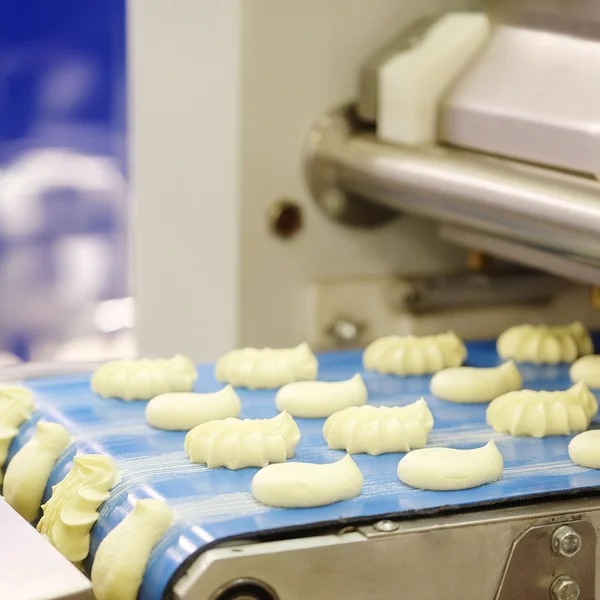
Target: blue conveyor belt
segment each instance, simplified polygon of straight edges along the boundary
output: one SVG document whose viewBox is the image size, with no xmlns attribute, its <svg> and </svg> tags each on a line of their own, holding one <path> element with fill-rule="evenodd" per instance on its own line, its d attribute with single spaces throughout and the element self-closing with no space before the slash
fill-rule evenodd
<svg viewBox="0 0 600 600">
<path fill-rule="evenodd" d="M 62 423 L 77 437 L 76 448 L 81 453 L 104 453 L 112 455 L 124 477 L 101 509 L 99 520 L 92 533 L 91 558 L 103 537 L 128 513 L 138 498 L 163 497 L 176 510 L 177 522 L 153 552 L 140 593 L 141 600 L 160 600 L 173 575 L 185 560 L 205 546 L 227 538 L 246 538 L 265 531 L 390 515 L 405 516 L 448 507 L 457 508 L 558 493 L 572 493 L 600 486 L 600 472 L 581 468 L 570 462 L 567 452 L 568 437 L 556 437 L 544 439 L 518 438 L 496 434 L 485 423 L 485 405 L 458 405 L 437 400 L 429 395 L 429 377 L 398 378 L 362 371 L 360 352 L 350 351 L 320 355 L 320 380 L 343 380 L 360 371 L 369 390 L 369 403 L 377 405 L 406 405 L 424 395 L 436 421 L 427 446 L 478 447 L 494 438 L 505 460 L 504 480 L 475 489 L 452 492 L 426 492 L 408 488 L 398 481 L 395 470 L 402 454 L 389 454 L 376 457 L 361 455 L 354 457 L 364 476 L 364 488 L 360 497 L 332 505 L 313 509 L 272 509 L 255 502 L 251 493 L 251 480 L 257 469 L 249 468 L 238 471 L 212 470 L 190 463 L 183 449 L 185 433 L 160 431 L 147 426 L 144 416 L 145 403 L 100 399 L 89 390 L 89 377 L 80 375 L 33 380 L 28 383 L 36 391 L 39 410 L 13 443 L 9 459 L 34 433 L 36 421 L 43 416 Z M 338 460 L 344 453 L 328 449 L 321 434 L 324 420 L 296 419 L 302 434 L 294 460 L 321 463 Z M 519 365 L 527 388 L 555 390 L 569 388 L 568 365 L 546 366 Z M 274 391 L 240 391 L 243 418 L 269 418 L 275 416 Z M 468 365 L 493 366 L 500 363 L 492 342 L 469 343 Z M 196 390 L 206 392 L 221 389 L 212 374 L 212 365 L 200 366 Z M 58 483 L 69 470 L 76 449 L 72 449 L 58 461 L 48 486 Z"/>
</svg>

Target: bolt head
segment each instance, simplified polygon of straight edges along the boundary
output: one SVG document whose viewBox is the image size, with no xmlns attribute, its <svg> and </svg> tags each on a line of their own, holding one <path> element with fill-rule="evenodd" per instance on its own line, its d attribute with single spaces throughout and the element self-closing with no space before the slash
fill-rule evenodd
<svg viewBox="0 0 600 600">
<path fill-rule="evenodd" d="M 382 532 L 391 532 L 395 531 L 399 528 L 399 524 L 389 520 L 383 520 L 375 523 L 374 527 L 377 531 Z"/>
<path fill-rule="evenodd" d="M 580 551 L 582 544 L 582 539 L 579 533 L 570 526 L 560 526 L 554 533 L 552 539 L 552 548 L 556 554 L 566 557 L 573 557 Z"/>
<path fill-rule="evenodd" d="M 553 600 L 578 600 L 580 596 L 580 588 L 578 583 L 574 579 L 569 576 L 559 576 L 552 584 L 551 589 L 551 593 Z"/>
</svg>

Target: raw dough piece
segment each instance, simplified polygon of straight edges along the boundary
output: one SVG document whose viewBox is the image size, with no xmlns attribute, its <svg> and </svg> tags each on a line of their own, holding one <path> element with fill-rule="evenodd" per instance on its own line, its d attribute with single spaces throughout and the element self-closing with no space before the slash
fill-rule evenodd
<svg viewBox="0 0 600 600">
<path fill-rule="evenodd" d="M 307 343 L 303 343 L 296 347 L 288 349 L 276 349 L 266 348 L 262 349 L 248 348 L 234 350 L 226 354 L 217 361 L 215 369 L 215 376 L 218 381 L 228 383 L 234 386 L 245 387 L 249 389 L 271 389 L 297 381 L 315 380 L 318 372 L 318 362 Z"/>
<path fill-rule="evenodd" d="M 366 403 L 368 394 L 367 389 L 360 374 L 356 374 L 350 380 L 335 382 L 311 381 L 296 382 L 285 385 L 276 394 L 276 406 L 281 411 L 285 410 L 293 416 L 307 418 L 323 418 L 328 417 L 336 412 L 352 406 L 361 406 Z"/>
<path fill-rule="evenodd" d="M 117 483 L 119 475 L 115 465 L 108 456 L 91 454 L 75 456 L 72 468 L 62 481 L 52 488 L 52 495 L 48 502 L 42 506 L 43 514 L 36 528 L 69 560 L 77 565 L 86 558 L 89 552 L 90 532 L 98 517 L 98 509 L 109 496 L 109 490 Z"/>
<path fill-rule="evenodd" d="M 567 326 L 523 325 L 511 327 L 500 335 L 497 341 L 497 351 L 501 358 L 533 363 L 538 364 L 554 364 L 562 362 L 572 362 L 580 356 L 591 354 L 593 350 L 593 343 L 587 330 L 581 322 L 575 322 Z"/>
<path fill-rule="evenodd" d="M 513 361 L 509 361 L 499 366 L 492 368 L 458 367 L 443 370 L 433 375 L 430 386 L 431 393 L 437 397 L 448 401 L 460 403 L 471 403 L 488 402 L 505 393 L 522 389 L 522 378 Z"/>
<path fill-rule="evenodd" d="M 127 401 L 132 400 L 148 400 L 158 395 L 170 392 L 191 392 L 197 377 L 196 368 L 190 359 L 181 355 L 177 355 L 170 359 L 151 359 L 111 361 L 99 367 L 94 373 L 91 380 L 91 388 L 97 394 L 106 398 L 116 398 Z"/>
<path fill-rule="evenodd" d="M 243 420 L 232 418 L 201 424 L 187 433 L 183 447 L 193 463 L 205 464 L 210 468 L 224 467 L 234 470 L 246 467 L 263 467 L 271 463 L 284 462 L 293 456 L 301 434 L 293 418 L 288 413 L 284 412 L 271 419 L 252 419 Z"/>
<path fill-rule="evenodd" d="M 598 410 L 596 399 L 584 383 L 580 383 L 564 391 L 544 391 L 524 390 L 507 393 L 493 400 L 486 410 L 487 423 L 497 432 L 506 433 L 516 436 L 530 436 L 539 438 L 549 436 L 565 435 L 586 430 Z"/>
<path fill-rule="evenodd" d="M 600 355 L 590 355 L 577 359 L 572 365 L 569 372 L 571 380 L 575 383 L 578 382 L 582 382 L 591 388 L 600 389 Z"/>
<path fill-rule="evenodd" d="M 255 498 L 260 502 L 267 505 L 284 508 L 300 508 L 321 506 L 348 499 L 358 496 L 361 492 L 363 481 L 362 473 L 349 454 L 338 462 L 327 464 L 317 464 L 296 462 L 271 465 L 260 470 L 254 477 L 252 483 L 252 491 Z"/>
<path fill-rule="evenodd" d="M 571 460 L 578 465 L 583 467 L 595 469 L 600 469 L 600 430 L 589 430 L 575 436 L 568 445 L 568 452 Z"/>
<path fill-rule="evenodd" d="M 501 479 L 503 471 L 503 459 L 493 440 L 486 445 L 480 448 L 469 450 L 463 450 L 447 448 L 425 448 L 411 452 L 401 459 L 398 465 L 397 472 L 400 481 L 413 488 L 438 491 L 467 489 L 480 486 Z"/>
<path fill-rule="evenodd" d="M 415 403 L 401 407 L 376 407 L 372 406 L 352 407 L 336 413 L 327 419 L 323 429 L 324 436 L 329 447 L 333 449 L 345 449 L 349 454 L 364 453 L 375 455 L 393 452 L 407 452 L 413 449 L 424 447 L 433 425 L 433 417 L 424 399 L 420 399 Z"/>
<path fill-rule="evenodd" d="M 29 420 L 35 407 L 32 392 L 23 386 L 10 386 L 0 387 L 0 484 L 3 479 L 3 474 L 1 470 L 6 460 L 10 446 L 13 440 L 17 435 L 20 427 L 24 422 Z"/>
<path fill-rule="evenodd" d="M 201 424 L 212 420 L 238 416 L 241 410 L 241 402 L 232 387 L 228 385 L 220 391 L 213 393 L 171 393 L 163 394 L 152 399 L 146 407 L 145 414 L 149 424 L 159 429 L 188 431 Z"/>
<path fill-rule="evenodd" d="M 367 346 L 363 355 L 363 363 L 365 368 L 386 374 L 391 373 L 399 375 L 420 375 L 434 373 L 448 367 L 456 367 L 462 365 L 467 355 L 466 348 L 460 339 L 452 332 L 442 334 L 422 337 L 408 336 L 391 336 L 378 339 Z"/>
<path fill-rule="evenodd" d="M 91 579 L 95 600 L 136 600 L 150 555 L 153 549 L 173 523 L 173 515 L 171 510 L 163 501 L 152 499 L 138 500 L 131 512 L 102 540 L 95 555 L 91 573 Z"/>
<path fill-rule="evenodd" d="M 70 446 L 72 439 L 66 428 L 57 423 L 39 421 L 34 435 L 15 455 L 7 467 L 3 489 L 3 493 L 8 504 L 30 523 L 37 518 L 46 486 L 52 470 L 60 455 Z"/>
</svg>

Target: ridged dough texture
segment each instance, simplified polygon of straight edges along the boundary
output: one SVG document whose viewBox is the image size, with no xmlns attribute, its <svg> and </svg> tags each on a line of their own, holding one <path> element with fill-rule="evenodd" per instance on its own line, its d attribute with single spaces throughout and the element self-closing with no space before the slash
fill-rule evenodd
<svg viewBox="0 0 600 600">
<path fill-rule="evenodd" d="M 90 454 L 75 456 L 72 468 L 62 481 L 52 488 L 52 495 L 48 502 L 42 506 L 43 514 L 36 528 L 69 560 L 78 566 L 89 554 L 90 532 L 98 517 L 98 509 L 110 495 L 110 491 L 117 482 L 119 475 L 115 465 L 108 456 Z"/>
<path fill-rule="evenodd" d="M 476 403 L 489 402 L 499 396 L 510 391 L 521 390 L 523 383 L 520 373 L 512 360 L 497 367 L 487 368 L 465 367 L 457 367 L 442 370 L 433 376 L 430 385 L 431 393 L 441 399 L 458 403 Z"/>
<path fill-rule="evenodd" d="M 467 450 L 446 448 L 425 448 L 409 453 L 399 461 L 397 472 L 400 481 L 413 488 L 436 491 L 445 491 L 467 489 L 479 486 L 496 481 L 502 478 L 503 470 L 503 459 L 493 440 L 481 448 Z"/>
<path fill-rule="evenodd" d="M 255 348 L 247 348 L 234 350 L 226 354 L 217 361 L 215 369 L 216 380 L 235 386 L 251 389 L 273 389 L 297 381 L 315 380 L 318 372 L 318 361 L 307 343 L 303 343 L 296 347 L 287 349 Z"/>
<path fill-rule="evenodd" d="M 91 380 L 91 388 L 97 394 L 106 398 L 115 398 L 127 401 L 134 400 L 148 400 L 158 395 L 170 392 L 190 392 L 193 388 L 197 378 L 196 368 L 190 359 L 181 355 L 177 355 L 170 359 L 148 359 L 111 361 L 99 367 L 94 373 Z"/>
<path fill-rule="evenodd" d="M 589 388 L 600 389 L 600 355 L 589 355 L 580 358 L 573 363 L 569 372 L 571 380 L 575 383 L 580 382 L 585 383 Z"/>
<path fill-rule="evenodd" d="M 349 454 L 364 453 L 372 455 L 395 452 L 405 452 L 425 446 L 434 422 L 433 416 L 423 398 L 414 403 L 401 407 L 383 407 L 365 406 L 348 408 L 334 414 L 327 419 L 323 429 L 325 440 L 331 449 L 345 449 Z"/>
<path fill-rule="evenodd" d="M 174 522 L 172 510 L 164 502 L 154 499 L 143 499 L 137 501 L 132 511 L 115 527 L 107 535 L 101 542 L 95 555 L 91 573 L 91 579 L 95 600 L 136 600 L 150 555 L 153 549 Z"/>
<path fill-rule="evenodd" d="M 516 436 L 530 436 L 540 438 L 548 436 L 568 435 L 586 430 L 598 410 L 597 402 L 592 392 L 582 382 L 564 391 L 545 391 L 523 390 L 505 394 L 497 398 L 488 406 L 486 414 L 487 422 L 496 432 L 507 433 Z"/>
<path fill-rule="evenodd" d="M 497 341 L 497 351 L 501 358 L 533 363 L 538 364 L 555 364 L 563 362 L 571 362 L 582 356 L 593 353 L 593 344 L 587 328 L 580 322 L 575 322 L 565 326 L 530 325 L 525 324 L 512 327 L 501 334 Z"/>
<path fill-rule="evenodd" d="M 5 464 L 9 449 L 13 439 L 17 436 L 20 426 L 30 419 L 35 406 L 32 392 L 26 388 L 16 385 L 0 387 L 0 483 L 2 483 L 3 477 L 3 473 L 1 469 Z"/>
<path fill-rule="evenodd" d="M 348 499 L 358 496 L 361 492 L 363 483 L 362 473 L 350 455 L 346 455 L 343 459 L 334 463 L 326 464 L 318 464 L 295 462 L 270 465 L 260 470 L 254 477 L 252 483 L 252 491 L 254 496 L 259 502 L 271 506 L 283 508 L 303 508 L 321 506 Z"/>
<path fill-rule="evenodd" d="M 284 412 L 271 419 L 251 419 L 243 420 L 232 418 L 201 424 L 190 431 L 185 437 L 184 448 L 192 463 L 205 464 L 210 468 L 224 467 L 234 470 L 247 467 L 263 467 L 271 463 L 284 462 L 293 456 L 300 437 L 300 432 L 296 423 L 288 413 Z"/>
<path fill-rule="evenodd" d="M 569 456 L 574 463 L 585 468 L 600 469 L 600 430 L 589 430 L 575 436 L 570 442 L 568 448 Z"/>
<path fill-rule="evenodd" d="M 238 416 L 241 410 L 241 402 L 233 388 L 228 385 L 219 391 L 212 393 L 169 393 L 160 395 L 150 400 L 146 406 L 145 415 L 148 423 L 152 426 L 160 429 L 188 431 L 203 423 L 218 419 L 222 419 Z"/>
<path fill-rule="evenodd" d="M 38 421 L 36 431 L 32 438 L 16 453 L 6 469 L 3 491 L 7 503 L 29 522 L 35 521 L 39 514 L 43 496 L 52 470 L 56 462 L 63 452 L 71 445 L 72 439 L 66 428 L 59 424 L 45 421 Z"/>
<path fill-rule="evenodd" d="M 371 343 L 365 350 L 363 356 L 364 368 L 385 374 L 408 375 L 417 375 L 432 374 L 449 367 L 456 367 L 462 365 L 467 355 L 466 347 L 454 332 L 448 332 L 443 334 L 420 337 L 410 336 L 390 336 L 381 338 Z"/>
<path fill-rule="evenodd" d="M 285 385 L 276 394 L 276 406 L 281 411 L 285 410 L 293 416 L 303 418 L 323 418 L 328 417 L 336 412 L 352 406 L 361 406 L 366 403 L 368 395 L 367 389 L 360 374 L 356 374 L 350 380 L 333 382 L 317 381 L 310 381 L 296 382 Z"/>
</svg>

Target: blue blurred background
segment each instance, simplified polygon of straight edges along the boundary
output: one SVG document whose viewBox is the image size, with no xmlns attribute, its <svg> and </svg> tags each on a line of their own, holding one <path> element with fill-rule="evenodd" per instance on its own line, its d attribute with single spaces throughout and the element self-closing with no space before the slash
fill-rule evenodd
<svg viewBox="0 0 600 600">
<path fill-rule="evenodd" d="M 107 355 L 124 353 L 106 345 L 131 327 L 134 312 L 127 288 L 126 258 L 128 197 L 127 183 L 126 118 L 125 0 L 4 0 L 0 28 L 0 351 L 23 359 L 80 358 L 103 358 Z"/>
</svg>

